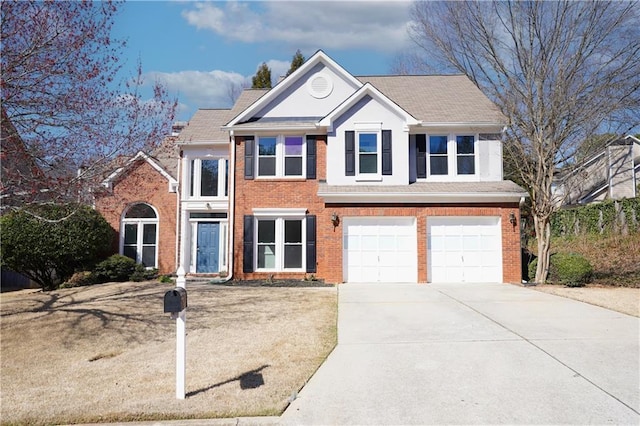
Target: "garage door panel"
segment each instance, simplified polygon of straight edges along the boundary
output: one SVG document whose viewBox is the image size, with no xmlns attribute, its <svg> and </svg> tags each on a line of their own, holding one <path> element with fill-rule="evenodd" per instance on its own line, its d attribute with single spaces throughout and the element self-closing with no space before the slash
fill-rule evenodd
<svg viewBox="0 0 640 426">
<path fill-rule="evenodd" d="M 502 269 L 502 247 L 500 221 L 500 217 L 429 217 L 427 221 L 428 255 L 428 279 L 432 282 L 457 282 L 462 281 L 473 282 L 494 282 L 501 281 Z"/>
<path fill-rule="evenodd" d="M 415 218 L 343 218 L 344 239 L 343 256 L 344 280 L 352 282 L 415 282 L 417 278 L 417 244 L 415 224 Z"/>
</svg>

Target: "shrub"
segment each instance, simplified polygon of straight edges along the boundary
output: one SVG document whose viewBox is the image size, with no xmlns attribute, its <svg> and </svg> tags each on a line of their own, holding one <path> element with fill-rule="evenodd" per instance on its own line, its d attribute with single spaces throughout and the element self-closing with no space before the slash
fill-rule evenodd
<svg viewBox="0 0 640 426">
<path fill-rule="evenodd" d="M 61 284 L 59 288 L 70 288 L 90 285 L 95 284 L 95 277 L 92 272 L 86 271 L 82 271 L 74 273 L 66 282 Z"/>
<path fill-rule="evenodd" d="M 111 256 L 97 265 L 96 266 L 93 273 L 96 281 L 100 283 L 109 282 L 119 282 L 128 281 L 132 275 L 136 270 L 136 262 L 132 259 L 126 256 L 117 254 Z"/>
<path fill-rule="evenodd" d="M 151 280 L 157 277 L 159 271 L 155 268 L 148 269 L 141 264 L 136 264 L 134 271 L 129 277 L 129 280 L 137 282 Z"/>
<path fill-rule="evenodd" d="M 27 276 L 37 283 L 46 291 L 56 289 L 60 283 L 68 280 L 76 271 L 89 270 L 110 251 L 113 234 L 113 230 L 103 217 L 91 207 L 74 204 L 57 205 L 51 204 L 26 206 L 22 209 L 10 212 L 0 218 L 0 227 L 2 235 L 2 245 L 0 251 L 0 262 L 9 269 Z"/>
<path fill-rule="evenodd" d="M 582 286 L 591 281 L 593 274 L 593 269 L 589 261 L 581 255 L 574 253 L 556 253 L 551 255 L 548 279 L 550 283 L 559 284 L 563 284 L 570 287 L 577 287 Z M 529 264 L 529 276 L 535 276 L 535 272 L 537 265 L 537 258 Z"/>
<path fill-rule="evenodd" d="M 159 278 L 159 282 L 164 283 L 172 283 L 174 282 L 173 278 L 169 275 L 161 275 Z"/>
</svg>

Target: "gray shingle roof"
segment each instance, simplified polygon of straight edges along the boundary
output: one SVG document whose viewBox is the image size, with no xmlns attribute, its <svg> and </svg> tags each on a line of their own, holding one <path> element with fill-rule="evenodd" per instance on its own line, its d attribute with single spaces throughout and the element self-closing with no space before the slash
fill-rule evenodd
<svg viewBox="0 0 640 426">
<path fill-rule="evenodd" d="M 505 123 L 506 119 L 495 105 L 464 75 L 417 75 L 415 76 L 362 76 L 357 78 L 364 83 L 369 82 L 380 91 L 417 119 L 429 123 L 466 123 L 470 122 L 485 123 Z"/>
</svg>

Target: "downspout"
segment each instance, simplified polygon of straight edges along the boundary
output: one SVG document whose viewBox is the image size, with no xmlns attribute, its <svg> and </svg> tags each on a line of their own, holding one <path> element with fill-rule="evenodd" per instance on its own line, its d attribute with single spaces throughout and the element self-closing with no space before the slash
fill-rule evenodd
<svg viewBox="0 0 640 426">
<path fill-rule="evenodd" d="M 233 265 L 234 253 L 233 249 L 234 245 L 234 234 L 235 226 L 234 228 L 235 206 L 235 162 L 236 158 L 235 139 L 233 132 L 233 130 L 230 130 L 229 138 L 231 159 L 230 157 L 228 174 L 230 178 L 228 183 L 229 187 L 229 211 L 227 233 L 228 231 L 228 247 L 227 251 L 228 259 L 227 265 L 228 269 L 228 273 L 226 278 L 221 282 L 229 282 L 233 277 Z"/>
</svg>

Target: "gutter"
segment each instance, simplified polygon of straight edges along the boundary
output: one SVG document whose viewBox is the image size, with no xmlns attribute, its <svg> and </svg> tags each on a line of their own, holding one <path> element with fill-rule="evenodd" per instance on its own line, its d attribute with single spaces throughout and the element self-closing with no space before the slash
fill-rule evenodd
<svg viewBox="0 0 640 426">
<path fill-rule="evenodd" d="M 236 153 L 234 133 L 232 129 L 229 133 L 230 152 L 231 156 L 229 164 L 229 168 L 232 173 L 227 173 L 230 178 L 228 183 L 229 189 L 229 200 L 228 229 L 227 231 L 229 235 L 227 239 L 228 245 L 227 254 L 228 258 L 227 265 L 227 277 L 220 282 L 226 283 L 233 278 L 233 261 L 234 257 L 233 253 L 235 229 L 234 225 L 235 213 L 235 169 Z"/>
<path fill-rule="evenodd" d="M 511 194 L 499 193 L 457 193 L 453 194 L 441 193 L 432 193 L 428 194 L 422 193 L 415 194 L 407 193 L 396 193 L 386 194 L 343 192 L 345 193 L 326 192 L 324 193 L 318 192 L 318 196 L 322 198 L 327 202 L 342 203 L 365 202 L 390 203 L 425 203 L 442 202 L 453 203 L 484 202 L 519 202 L 525 197 L 529 195 L 525 193 L 515 193 Z"/>
</svg>

